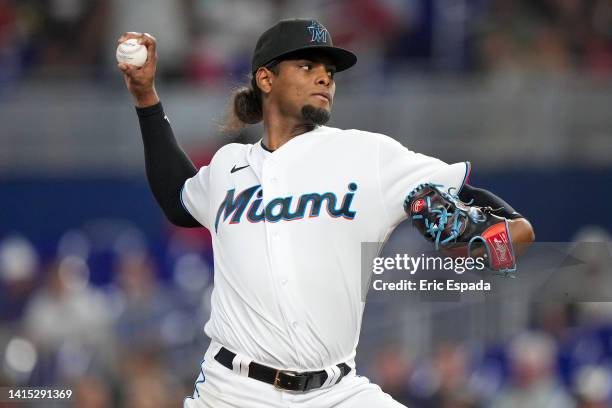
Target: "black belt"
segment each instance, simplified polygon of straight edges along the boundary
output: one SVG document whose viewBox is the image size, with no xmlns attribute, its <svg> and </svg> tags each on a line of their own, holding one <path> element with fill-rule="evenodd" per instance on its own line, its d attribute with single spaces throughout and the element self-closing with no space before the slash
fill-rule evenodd
<svg viewBox="0 0 612 408">
<path fill-rule="evenodd" d="M 313 389 L 319 388 L 324 384 L 328 377 L 327 372 L 323 370 L 322 371 L 300 372 L 274 369 L 251 361 L 249 365 L 248 377 L 273 385 L 279 389 L 293 391 L 307 391 Z M 236 354 L 222 347 L 218 353 L 214 357 L 220 364 L 233 371 L 233 361 Z M 340 377 L 335 381 L 335 385 L 352 370 L 345 362 L 337 365 L 341 373 Z"/>
</svg>

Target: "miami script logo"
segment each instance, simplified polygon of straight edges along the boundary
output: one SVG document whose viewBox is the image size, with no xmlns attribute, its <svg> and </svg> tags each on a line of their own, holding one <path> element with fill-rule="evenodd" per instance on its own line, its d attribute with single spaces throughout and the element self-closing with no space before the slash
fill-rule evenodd
<svg viewBox="0 0 612 408">
<path fill-rule="evenodd" d="M 260 185 L 255 185 L 238 193 L 234 189 L 228 190 L 217 211 L 215 222 L 215 231 L 218 231 L 219 222 L 229 220 L 229 224 L 238 224 L 245 218 L 250 222 L 254 223 L 263 221 L 267 222 L 290 221 L 301 219 L 306 217 L 310 218 L 319 217 L 322 209 L 325 209 L 328 215 L 333 218 L 341 217 L 350 220 L 355 219 L 356 211 L 351 210 L 351 204 L 357 188 L 357 184 L 352 182 L 348 184 L 348 190 L 340 201 L 334 192 L 317 193 L 306 193 L 296 198 L 296 204 L 292 205 L 294 198 L 293 196 L 275 198 L 269 201 L 266 206 L 262 206 L 263 198 L 263 191 Z"/>
</svg>

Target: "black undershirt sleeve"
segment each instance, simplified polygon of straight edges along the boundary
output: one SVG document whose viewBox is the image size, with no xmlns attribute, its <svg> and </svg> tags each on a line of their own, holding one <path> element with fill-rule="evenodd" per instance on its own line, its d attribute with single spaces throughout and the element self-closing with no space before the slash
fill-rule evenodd
<svg viewBox="0 0 612 408">
<path fill-rule="evenodd" d="M 196 168 L 188 157 L 178 144 L 175 138 L 169 122 L 166 118 L 161 103 L 145 108 L 136 108 L 139 120 L 144 148 L 146 174 L 150 188 L 157 202 L 170 222 L 176 225 L 184 227 L 201 227 L 200 223 L 192 217 L 182 205 L 180 197 L 181 190 L 186 180 L 194 176 L 197 172 Z"/>
<path fill-rule="evenodd" d="M 514 210 L 511 206 L 502 199 L 489 191 L 481 188 L 478 188 L 465 184 L 459 193 L 459 197 L 463 202 L 470 203 L 470 205 L 483 206 L 489 206 L 495 209 L 501 209 L 493 214 L 509 219 L 524 218 L 519 213 Z"/>
</svg>

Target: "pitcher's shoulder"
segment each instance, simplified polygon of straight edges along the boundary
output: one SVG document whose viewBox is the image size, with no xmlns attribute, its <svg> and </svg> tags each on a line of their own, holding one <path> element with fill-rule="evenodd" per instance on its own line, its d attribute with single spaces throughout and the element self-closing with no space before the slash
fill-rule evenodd
<svg viewBox="0 0 612 408">
<path fill-rule="evenodd" d="M 327 133 L 330 137 L 335 137 L 344 142 L 349 142 L 344 138 L 350 138 L 353 143 L 376 144 L 380 143 L 382 141 L 393 141 L 394 139 L 384 134 L 366 131 L 358 129 L 345 129 L 323 126 L 320 131 Z"/>
<path fill-rule="evenodd" d="M 237 159 L 244 159 L 246 152 L 253 146 L 252 144 L 232 143 L 228 143 L 217 150 L 213 157 L 211 161 L 211 166 L 219 165 L 228 161 L 234 161 Z"/>
</svg>

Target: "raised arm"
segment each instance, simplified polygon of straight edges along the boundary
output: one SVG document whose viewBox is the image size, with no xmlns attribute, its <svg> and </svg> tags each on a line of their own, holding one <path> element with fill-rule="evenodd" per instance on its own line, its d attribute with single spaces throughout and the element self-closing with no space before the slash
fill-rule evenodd
<svg viewBox="0 0 612 408">
<path fill-rule="evenodd" d="M 118 64 L 118 68 L 122 71 L 127 89 L 133 96 L 139 120 L 144 148 L 146 173 L 150 188 L 156 200 L 170 222 L 176 225 L 186 227 L 198 227 L 202 225 L 188 213 L 181 203 L 180 194 L 185 181 L 195 175 L 197 171 L 194 165 L 177 143 L 154 86 L 157 58 L 155 38 L 148 34 L 129 32 L 124 34 L 118 39 L 119 43 L 135 37 L 147 48 L 148 55 L 146 63 L 141 67 L 137 67 L 122 63 Z"/>
</svg>

